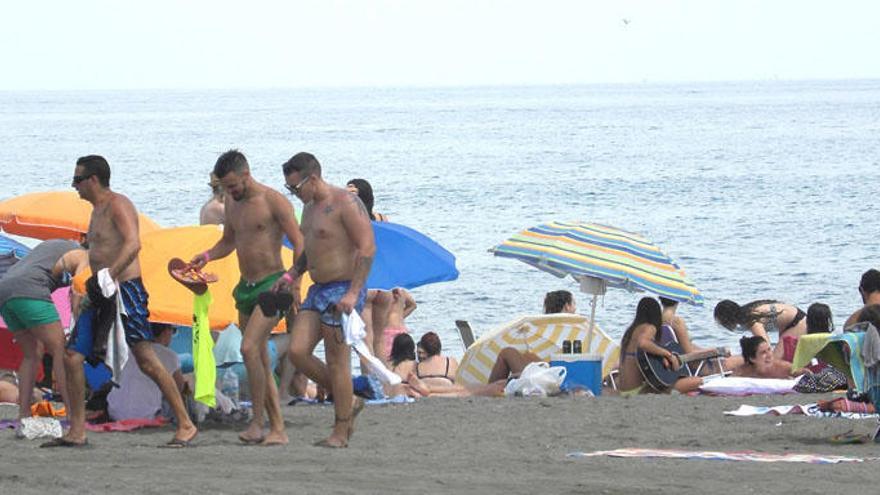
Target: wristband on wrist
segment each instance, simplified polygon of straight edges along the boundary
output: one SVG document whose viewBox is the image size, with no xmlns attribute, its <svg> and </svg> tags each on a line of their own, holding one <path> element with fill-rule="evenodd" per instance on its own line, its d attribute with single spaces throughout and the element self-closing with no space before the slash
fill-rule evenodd
<svg viewBox="0 0 880 495">
<path fill-rule="evenodd" d="M 292 284 L 293 280 L 293 278 L 290 274 L 289 272 L 285 272 L 281 277 L 288 285 Z"/>
<path fill-rule="evenodd" d="M 206 251 L 202 253 L 202 255 L 206 263 L 210 261 L 209 251 L 207 249 Z"/>
</svg>

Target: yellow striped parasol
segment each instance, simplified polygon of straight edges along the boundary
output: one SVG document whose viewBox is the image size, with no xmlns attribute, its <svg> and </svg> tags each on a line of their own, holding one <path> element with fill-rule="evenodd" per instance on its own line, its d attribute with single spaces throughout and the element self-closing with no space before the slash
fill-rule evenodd
<svg viewBox="0 0 880 495">
<path fill-rule="evenodd" d="M 562 314 L 523 316 L 483 335 L 467 350 L 460 363 L 455 382 L 469 384 L 487 383 L 489 375 L 500 351 L 506 347 L 512 347 L 522 352 L 531 352 L 548 361 L 552 354 L 560 354 L 563 340 L 580 340 L 583 344 L 583 353 L 602 356 L 602 373 L 605 377 L 617 366 L 619 357 L 619 345 L 597 326 L 590 330 L 590 320 L 582 315 Z"/>
</svg>

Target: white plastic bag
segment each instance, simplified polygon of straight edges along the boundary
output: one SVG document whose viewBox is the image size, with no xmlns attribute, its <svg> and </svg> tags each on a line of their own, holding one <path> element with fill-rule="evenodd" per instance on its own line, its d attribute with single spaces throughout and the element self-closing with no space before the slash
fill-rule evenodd
<svg viewBox="0 0 880 495">
<path fill-rule="evenodd" d="M 19 430 L 17 434 L 30 440 L 47 437 L 50 438 L 58 438 L 62 436 L 62 425 L 57 419 L 46 417 L 21 418 Z"/>
<path fill-rule="evenodd" d="M 528 364 L 523 370 L 519 378 L 511 380 L 505 387 L 505 395 L 510 396 L 538 396 L 542 397 L 559 393 L 561 385 L 565 379 L 567 372 L 567 368 L 560 366 L 552 367 L 546 362 L 534 362 Z"/>
</svg>

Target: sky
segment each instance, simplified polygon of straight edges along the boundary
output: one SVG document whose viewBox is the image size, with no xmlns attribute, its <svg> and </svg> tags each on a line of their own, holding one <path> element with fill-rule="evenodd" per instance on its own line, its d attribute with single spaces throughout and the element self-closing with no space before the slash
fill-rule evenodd
<svg viewBox="0 0 880 495">
<path fill-rule="evenodd" d="M 98 0 L 45 0 L 37 2 L 3 1 L 3 28 L 0 32 L 0 90 L 167 89 L 512 85 L 879 78 L 880 1 L 706 0 L 501 1 L 481 0 L 335 0 L 305 1 L 153 0 L 146 2 Z"/>
</svg>

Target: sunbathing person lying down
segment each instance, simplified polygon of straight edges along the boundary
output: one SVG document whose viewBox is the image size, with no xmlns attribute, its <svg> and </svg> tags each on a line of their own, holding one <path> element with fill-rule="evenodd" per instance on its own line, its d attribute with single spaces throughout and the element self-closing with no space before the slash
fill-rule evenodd
<svg viewBox="0 0 880 495">
<path fill-rule="evenodd" d="M 809 370 L 803 369 L 791 370 L 791 363 L 775 357 L 772 348 L 765 338 L 761 336 L 748 336 L 740 339 L 740 342 L 744 363 L 733 370 L 733 376 L 760 378 L 772 378 L 785 379 L 809 373 Z"/>
<path fill-rule="evenodd" d="M 393 396 L 403 394 L 416 398 L 429 396 L 442 397 L 497 396 L 503 396 L 505 387 L 510 379 L 519 377 L 526 365 L 532 362 L 542 361 L 538 356 L 532 353 L 522 353 L 510 346 L 500 351 L 489 377 L 488 384 L 457 384 L 453 382 L 447 383 L 421 379 L 416 372 L 413 366 L 405 367 L 406 361 L 395 364 L 394 350 L 392 352 L 392 361 L 395 373 L 399 374 L 404 381 L 401 385 L 386 386 L 386 394 Z M 399 343 L 402 349 L 407 340 L 411 346 L 413 340 L 407 335 L 400 335 L 395 338 L 393 349 L 397 349 Z M 407 370 L 407 374 L 402 376 L 402 370 Z"/>
</svg>

